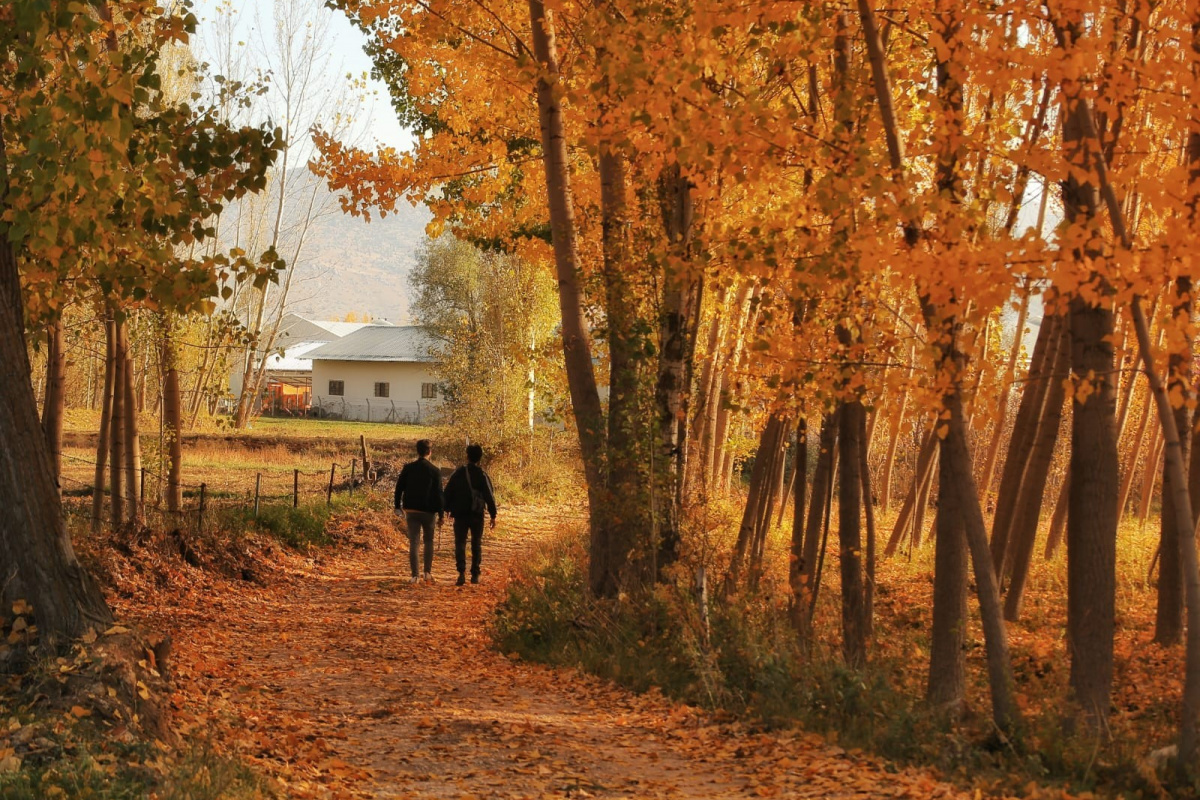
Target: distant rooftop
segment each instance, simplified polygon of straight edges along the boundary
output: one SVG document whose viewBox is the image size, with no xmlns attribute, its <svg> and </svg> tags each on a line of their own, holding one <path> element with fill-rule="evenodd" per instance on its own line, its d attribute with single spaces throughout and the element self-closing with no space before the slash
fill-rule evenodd
<svg viewBox="0 0 1200 800">
<path fill-rule="evenodd" d="M 298 342 L 334 341 L 369 326 L 391 326 L 390 322 L 383 320 L 368 322 L 349 322 L 311 319 L 294 313 L 288 313 L 281 322 L 279 338 L 281 343 Z"/>
<path fill-rule="evenodd" d="M 348 334 L 339 339 L 307 352 L 304 357 L 313 360 L 406 362 L 427 362 L 432 360 L 431 352 L 437 343 L 423 327 L 414 326 L 368 325 Z"/>
<path fill-rule="evenodd" d="M 286 347 L 282 353 L 277 352 L 267 356 L 267 369 L 276 372 L 287 371 L 310 372 L 312 368 L 311 361 L 307 354 L 313 350 L 329 343 L 325 341 L 314 341 L 312 342 L 304 342 Z"/>
</svg>

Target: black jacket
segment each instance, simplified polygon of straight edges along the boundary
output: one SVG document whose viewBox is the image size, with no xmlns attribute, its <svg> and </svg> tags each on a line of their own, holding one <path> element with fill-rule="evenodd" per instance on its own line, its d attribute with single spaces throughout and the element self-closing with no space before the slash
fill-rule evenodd
<svg viewBox="0 0 1200 800">
<path fill-rule="evenodd" d="M 471 516 L 472 498 L 471 488 L 483 494 L 487 511 L 491 518 L 495 520 L 497 509 L 492 485 L 489 475 L 478 465 L 473 464 L 460 467 L 448 479 L 445 489 L 445 502 L 447 511 L 457 519 L 465 519 Z M 468 483 L 466 471 L 470 469 L 470 486 Z"/>
<path fill-rule="evenodd" d="M 396 484 L 394 505 L 396 509 L 400 509 L 438 513 L 442 513 L 445 507 L 442 487 L 441 470 L 425 458 L 405 464 L 400 473 Z"/>
</svg>

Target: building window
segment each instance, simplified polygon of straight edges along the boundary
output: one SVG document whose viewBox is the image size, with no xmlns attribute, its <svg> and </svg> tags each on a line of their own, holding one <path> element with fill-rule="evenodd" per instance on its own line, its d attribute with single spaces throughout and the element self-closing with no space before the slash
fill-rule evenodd
<svg viewBox="0 0 1200 800">
<path fill-rule="evenodd" d="M 374 396 L 378 398 L 388 398 L 390 393 L 390 384 L 387 382 L 376 382 L 374 385 Z"/>
<path fill-rule="evenodd" d="M 421 390 L 421 395 L 422 399 L 434 399 L 437 395 L 435 383 L 422 383 Z"/>
<path fill-rule="evenodd" d="M 340 380 L 330 380 L 328 394 L 332 396 L 344 396 L 344 381 Z"/>
</svg>

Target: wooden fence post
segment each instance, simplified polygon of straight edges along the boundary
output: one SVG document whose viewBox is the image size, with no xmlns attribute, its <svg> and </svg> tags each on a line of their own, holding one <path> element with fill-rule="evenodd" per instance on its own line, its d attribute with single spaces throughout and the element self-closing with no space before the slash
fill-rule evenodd
<svg viewBox="0 0 1200 800">
<path fill-rule="evenodd" d="M 254 517 L 257 518 L 259 514 L 260 504 L 261 473 L 256 473 L 255 495 L 254 500 Z"/>
<path fill-rule="evenodd" d="M 299 469 L 294 469 L 293 492 L 293 508 L 298 508 L 298 496 L 299 474 Z"/>
<path fill-rule="evenodd" d="M 206 485 L 203 481 L 200 485 L 200 489 L 198 515 L 198 529 L 202 531 L 205 505 Z"/>
<path fill-rule="evenodd" d="M 350 474 L 349 489 L 349 495 L 353 498 L 354 488 L 354 483 L 356 472 L 357 462 L 357 458 L 352 458 Z"/>
<path fill-rule="evenodd" d="M 327 492 L 327 505 L 331 505 L 332 499 L 333 484 L 335 479 L 336 461 L 331 466 L 329 482 Z"/>
</svg>

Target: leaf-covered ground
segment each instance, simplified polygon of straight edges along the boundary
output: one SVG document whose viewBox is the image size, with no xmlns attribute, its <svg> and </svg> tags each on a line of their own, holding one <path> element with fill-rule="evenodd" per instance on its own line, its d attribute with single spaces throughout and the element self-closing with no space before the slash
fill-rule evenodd
<svg viewBox="0 0 1200 800">
<path fill-rule="evenodd" d="M 257 762 L 289 797 L 351 798 L 736 797 L 956 797 L 956 790 L 915 769 L 898 771 L 862 754 L 848 753 L 804 732 L 757 732 L 652 694 L 637 695 L 583 674 L 519 662 L 491 648 L 486 626 L 511 564 L 564 520 L 524 509 L 506 517 L 502 531 L 488 537 L 483 585 L 455 588 L 450 530 L 445 530 L 435 564 L 436 585 L 408 586 L 406 547 L 380 514 L 348 534 L 349 544 L 308 559 L 294 557 L 263 585 L 222 581 L 178 593 L 151 616 L 173 632 L 177 723 L 220 732 L 217 744 Z M 132 614 L 146 609 L 130 597 Z"/>
</svg>

